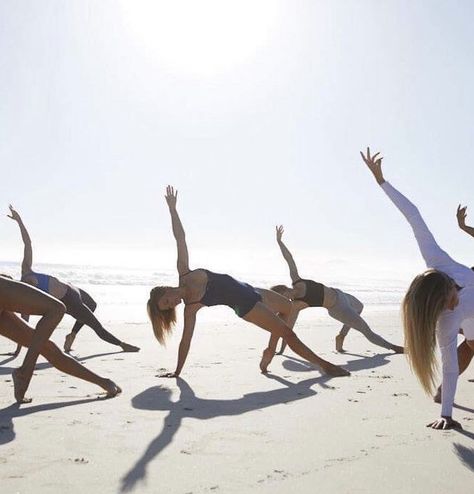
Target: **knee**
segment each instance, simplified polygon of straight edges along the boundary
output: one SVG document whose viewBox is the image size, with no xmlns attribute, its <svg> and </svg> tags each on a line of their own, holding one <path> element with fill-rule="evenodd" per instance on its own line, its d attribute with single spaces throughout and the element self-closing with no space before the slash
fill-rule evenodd
<svg viewBox="0 0 474 494">
<path fill-rule="evenodd" d="M 298 338 L 293 330 L 292 330 L 288 328 L 284 330 L 283 329 L 281 336 L 287 344 L 291 346 L 292 343 L 295 342 Z"/>
<path fill-rule="evenodd" d="M 45 342 L 41 348 L 41 352 L 40 352 L 49 362 L 53 361 L 62 353 L 60 349 L 58 348 L 56 344 L 49 340 Z"/>
<path fill-rule="evenodd" d="M 48 311 L 48 315 L 51 317 L 56 318 L 60 321 L 64 315 L 66 311 L 66 307 L 65 307 L 64 303 L 59 300 L 55 299 L 52 299 L 51 304 L 50 310 Z"/>
<path fill-rule="evenodd" d="M 97 302 L 96 304 L 95 300 L 91 299 L 90 306 L 91 311 L 94 312 L 97 307 Z"/>
</svg>

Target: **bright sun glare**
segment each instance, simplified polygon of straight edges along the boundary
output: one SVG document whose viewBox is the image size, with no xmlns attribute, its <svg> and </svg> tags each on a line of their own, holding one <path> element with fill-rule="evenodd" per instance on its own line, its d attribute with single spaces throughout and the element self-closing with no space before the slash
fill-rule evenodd
<svg viewBox="0 0 474 494">
<path fill-rule="evenodd" d="M 138 42 L 155 58 L 161 63 L 174 70 L 200 75 L 210 75 L 231 69 L 247 61 L 263 46 L 268 42 L 272 30 L 277 23 L 278 3 L 274 0 L 144 0 L 122 0 L 121 4 L 125 23 L 131 31 Z"/>
</svg>

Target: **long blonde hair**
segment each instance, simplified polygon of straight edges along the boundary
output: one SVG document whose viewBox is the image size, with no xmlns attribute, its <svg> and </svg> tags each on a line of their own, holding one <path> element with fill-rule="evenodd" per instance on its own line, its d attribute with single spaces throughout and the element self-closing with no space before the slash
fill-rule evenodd
<svg viewBox="0 0 474 494">
<path fill-rule="evenodd" d="M 446 307 L 452 289 L 455 285 L 454 280 L 444 273 L 436 270 L 429 270 L 414 278 L 402 302 L 405 349 L 411 367 L 417 376 L 426 393 L 432 394 L 436 384 L 435 380 L 438 364 L 435 356 L 436 336 L 436 323 L 441 313 Z"/>
<path fill-rule="evenodd" d="M 169 309 L 161 310 L 158 304 L 160 299 L 169 287 L 163 286 L 156 286 L 150 292 L 150 297 L 147 303 L 147 310 L 153 329 L 155 336 L 161 345 L 165 345 L 167 336 L 172 332 L 174 324 L 176 323 L 176 311 L 174 307 Z"/>
</svg>

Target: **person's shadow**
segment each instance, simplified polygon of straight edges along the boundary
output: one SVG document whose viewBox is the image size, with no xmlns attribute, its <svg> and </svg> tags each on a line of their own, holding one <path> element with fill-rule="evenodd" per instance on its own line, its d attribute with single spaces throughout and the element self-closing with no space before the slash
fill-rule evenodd
<svg viewBox="0 0 474 494">
<path fill-rule="evenodd" d="M 315 384 L 323 385 L 329 379 L 326 375 L 305 380 L 296 384 L 291 383 L 277 376 L 268 375 L 268 377 L 282 383 L 284 387 L 274 390 L 250 393 L 239 398 L 227 400 L 197 398 L 192 389 L 184 379 L 178 377 L 176 382 L 180 391 L 180 399 L 175 402 L 171 401 L 171 389 L 165 386 L 153 386 L 135 396 L 132 400 L 132 407 L 142 410 L 169 410 L 160 433 L 149 445 L 143 454 L 129 471 L 122 477 L 120 492 L 128 492 L 133 490 L 139 481 L 145 481 L 147 465 L 170 444 L 185 418 L 201 420 L 208 420 L 216 417 L 227 416 L 234 416 L 284 403 L 300 400 L 318 394 L 310 388 Z"/>
<path fill-rule="evenodd" d="M 180 393 L 179 401 L 171 401 L 172 390 L 165 386 L 154 386 L 136 395 L 132 400 L 132 405 L 135 409 L 158 411 L 169 411 L 165 419 L 160 433 L 149 445 L 143 454 L 136 462 L 134 466 L 123 476 L 121 484 L 121 492 L 128 492 L 133 490 L 139 481 L 145 481 L 147 465 L 156 457 L 171 443 L 185 418 L 203 420 L 207 420 L 217 417 L 238 415 L 284 403 L 293 402 L 313 396 L 318 393 L 311 388 L 316 384 L 324 388 L 329 387 L 325 384 L 331 377 L 325 375 L 307 379 L 298 383 L 293 383 L 275 375 L 267 374 L 267 377 L 281 383 L 283 387 L 274 390 L 249 393 L 240 398 L 226 400 L 204 399 L 196 397 L 191 387 L 181 377 L 176 380 Z M 385 357 L 393 354 L 388 353 L 367 357 L 360 355 L 360 359 L 350 362 L 345 368 L 352 371 L 381 366 L 390 362 Z M 292 371 L 304 372 L 316 369 L 303 360 L 292 357 L 288 361 L 283 364 L 286 368 L 290 367 Z"/>
<path fill-rule="evenodd" d="M 455 453 L 458 458 L 461 462 L 463 464 L 470 470 L 474 472 L 474 448 L 470 448 L 458 443 L 454 443 L 453 445 Z M 474 433 L 461 429 L 456 431 L 474 441 Z"/>
<path fill-rule="evenodd" d="M 0 445 L 6 444 L 14 440 L 16 436 L 13 419 L 44 411 L 49 411 L 61 408 L 95 402 L 99 399 L 97 398 L 86 398 L 77 400 L 64 402 L 42 404 L 40 405 L 28 406 L 21 408 L 21 405 L 17 403 L 11 405 L 0 410 Z"/>
</svg>

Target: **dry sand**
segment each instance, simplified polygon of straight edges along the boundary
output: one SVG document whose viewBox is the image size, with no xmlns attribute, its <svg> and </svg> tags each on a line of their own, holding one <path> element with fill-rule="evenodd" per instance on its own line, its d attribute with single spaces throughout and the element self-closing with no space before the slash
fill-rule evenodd
<svg viewBox="0 0 474 494">
<path fill-rule="evenodd" d="M 310 311 L 295 328 L 304 341 L 325 358 L 352 370 L 352 377 L 330 379 L 289 352 L 274 359 L 269 377 L 258 373 L 259 357 L 268 335 L 226 312 L 209 311 L 198 322 L 190 355 L 180 380 L 156 378 L 159 368 L 174 369 L 178 336 L 164 349 L 157 345 L 147 324 L 125 324 L 108 326 L 118 336 L 143 347 L 139 354 L 117 353 L 85 327 L 75 344 L 73 354 L 92 370 L 116 380 L 124 389 L 117 399 L 98 401 L 96 387 L 64 375 L 40 361 L 29 391 L 34 403 L 19 407 L 12 404 L 11 370 L 20 363 L 1 356 L 0 464 L 2 493 L 114 493 L 123 492 L 181 494 L 217 493 L 422 493 L 474 493 L 474 396 L 473 367 L 460 378 L 454 416 L 463 423 L 464 431 L 435 432 L 423 426 L 439 415 L 439 407 L 424 395 L 408 367 L 405 356 L 382 353 L 356 332 L 351 332 L 346 341 L 347 354 L 335 354 L 332 343 L 338 326 L 318 310 Z M 374 329 L 395 342 L 402 342 L 398 312 L 372 310 L 365 315 Z M 62 343 L 68 325 L 63 323 L 52 339 Z M 10 351 L 14 346 L 1 339 L 0 352 Z"/>
</svg>

